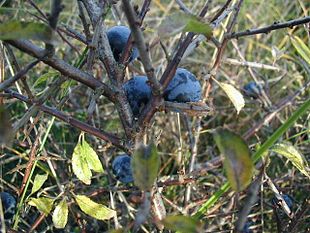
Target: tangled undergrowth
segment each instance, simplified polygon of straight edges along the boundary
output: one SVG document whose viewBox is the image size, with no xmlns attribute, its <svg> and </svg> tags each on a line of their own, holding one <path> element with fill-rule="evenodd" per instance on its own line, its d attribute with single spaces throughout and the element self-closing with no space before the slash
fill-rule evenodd
<svg viewBox="0 0 310 233">
<path fill-rule="evenodd" d="M 2 205 L 0 212 L 1 229 L 10 232 L 170 232 L 310 232 L 310 173 L 307 163 L 310 157 L 310 33 L 309 2 L 282 0 L 276 1 L 223 0 L 217 1 L 154 1 L 106 1 L 82 0 L 78 1 L 2 0 L 0 4 L 1 73 L 0 80 L 0 181 Z M 126 25 L 120 34 L 111 35 L 108 30 L 117 25 Z M 176 86 L 169 85 L 178 68 L 183 68 Z M 122 86 L 134 77 L 141 78 L 135 83 Z M 16 207 L 11 214 L 10 203 Z M 12 195 L 16 202 L 12 201 L 8 195 Z"/>
</svg>

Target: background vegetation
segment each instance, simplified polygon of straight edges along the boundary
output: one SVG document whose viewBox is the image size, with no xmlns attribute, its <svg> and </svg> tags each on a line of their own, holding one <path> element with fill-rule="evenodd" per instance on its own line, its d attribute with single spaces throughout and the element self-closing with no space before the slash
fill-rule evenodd
<svg viewBox="0 0 310 233">
<path fill-rule="evenodd" d="M 203 21 L 209 23 L 222 8 L 228 14 L 213 31 L 213 40 L 204 39 L 178 64 L 196 75 L 204 89 L 203 103 L 213 109 L 202 115 L 191 115 L 166 109 L 158 111 L 146 127 L 140 124 L 142 135 L 130 137 L 123 127 L 116 106 L 104 95 L 73 79 L 71 73 L 53 68 L 52 62 L 40 62 L 23 74 L 22 78 L 2 91 L 0 102 L 9 116 L 9 123 L 2 119 L 1 126 L 2 132 L 11 131 L 11 144 L 5 143 L 0 154 L 1 174 L 0 181 L 1 189 L 13 194 L 18 200 L 17 213 L 12 224 L 7 226 L 7 230 L 22 232 L 34 231 L 41 232 L 105 232 L 121 227 L 131 230 L 143 198 L 140 190 L 133 184 L 125 185 L 117 181 L 111 170 L 111 163 L 117 154 L 133 152 L 134 139 L 148 143 L 152 140 L 156 142 L 161 164 L 158 175 L 155 202 L 153 197 L 152 207 L 164 205 L 167 215 L 199 216 L 202 227 L 192 231 L 207 232 L 233 232 L 243 206 L 251 206 L 246 222 L 252 232 L 310 232 L 309 178 L 298 170 L 287 158 L 271 150 L 264 150 L 264 160 L 257 164 L 254 179 L 259 179 L 257 194 L 250 194 L 253 187 L 240 192 L 228 190 L 221 196 L 217 195 L 219 188 L 228 180 L 223 170 L 221 157 L 211 132 L 218 127 L 223 127 L 243 137 L 253 153 L 283 125 L 287 127 L 271 146 L 277 143 L 289 143 L 303 155 L 305 165 L 310 157 L 310 116 L 309 106 L 289 125 L 288 120 L 302 104 L 309 102 L 310 90 L 310 57 L 309 50 L 310 38 L 309 23 L 234 39 L 227 39 L 227 46 L 223 45 L 225 31 L 236 14 L 236 20 L 232 30 L 228 33 L 263 27 L 309 16 L 310 2 L 301 0 L 245 1 L 165 1 L 153 0 L 142 23 L 144 38 L 148 45 L 155 77 L 159 80 L 184 40 L 187 32 L 178 33 L 167 38 L 161 38 L 158 34 L 159 25 L 169 16 L 180 11 L 180 4 L 184 4 L 195 16 L 208 4 L 208 10 Z M 96 57 L 91 66 L 87 68 L 87 57 L 93 47 L 82 42 L 91 43 L 85 34 L 87 27 L 92 37 L 94 30 L 82 1 L 67 0 L 62 2 L 63 8 L 60 13 L 56 29 L 54 49 L 55 55 L 66 63 L 78 68 L 110 86 L 111 82 L 106 72 L 106 64 Z M 59 116 L 36 107 L 44 105 L 88 124 L 97 129 L 117 135 L 122 141 L 115 143 L 104 139 L 93 130 L 84 135 L 85 139 L 97 153 L 103 166 L 104 172 L 94 173 L 90 185 L 85 185 L 73 174 L 71 166 L 73 152 L 78 142 L 83 127 L 66 117 L 59 121 Z M 47 23 L 43 16 L 51 15 L 51 2 L 39 0 L 17 1 L 1 1 L 0 16 L 1 23 L 14 19 L 21 21 Z M 17 74 L 34 60 L 33 53 L 22 49 L 15 41 L 4 39 L 1 43 L 1 60 L 2 82 Z M 64 198 L 69 206 L 68 222 L 64 229 L 56 229 L 51 216 L 28 204 L 31 197 L 48 197 L 56 200 L 54 204 Z M 245 105 L 238 115 L 232 103 L 218 83 L 223 82 L 233 86 L 242 93 L 244 85 L 254 80 L 260 84 L 264 91 L 260 98 L 254 99 L 244 95 Z M 75 202 L 77 194 L 86 195 L 96 202 L 116 210 L 117 216 L 105 221 L 98 220 L 84 213 Z M 117 25 L 129 25 L 121 6 L 123 1 L 105 1 L 104 22 L 105 28 Z M 292 196 L 293 202 L 292 211 L 297 217 L 290 220 L 283 210 L 272 201 L 277 192 Z M 157 232 L 161 225 L 157 221 L 164 212 L 153 213 L 138 231 L 145 232 Z M 124 81 L 135 75 L 146 75 L 140 58 L 127 66 L 125 70 Z M 46 181 L 35 193 L 30 193 L 36 174 L 48 174 Z M 131 1 L 139 12 L 146 1 Z M 32 102 L 22 101 L 7 90 L 27 97 Z M 50 44 L 35 40 L 34 44 L 47 49 Z M 240 5 L 240 12 L 228 11 L 229 7 Z M 81 18 L 81 9 L 89 26 L 85 27 Z M 245 198 L 255 196 L 255 202 L 251 203 Z M 214 204 L 208 206 L 210 197 L 215 198 Z M 96 101 L 94 108 L 89 107 L 92 99 Z M 222 48 L 223 54 L 218 56 Z"/>
</svg>

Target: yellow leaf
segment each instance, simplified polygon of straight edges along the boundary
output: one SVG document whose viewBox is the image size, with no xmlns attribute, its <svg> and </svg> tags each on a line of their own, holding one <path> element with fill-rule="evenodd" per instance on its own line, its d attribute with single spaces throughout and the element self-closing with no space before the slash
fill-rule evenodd
<svg viewBox="0 0 310 233">
<path fill-rule="evenodd" d="M 96 203 L 86 196 L 82 195 L 77 195 L 75 198 L 76 201 L 79 206 L 83 212 L 97 219 L 102 220 L 107 220 L 115 216 L 117 212 L 101 204 Z"/>
</svg>

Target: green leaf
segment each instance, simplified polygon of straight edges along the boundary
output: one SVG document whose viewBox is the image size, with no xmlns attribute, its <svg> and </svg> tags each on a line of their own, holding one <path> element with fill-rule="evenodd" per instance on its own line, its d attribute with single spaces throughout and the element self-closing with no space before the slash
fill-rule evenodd
<svg viewBox="0 0 310 233">
<path fill-rule="evenodd" d="M 201 21 L 199 18 L 192 16 L 188 21 L 183 31 L 196 33 L 197 34 L 202 34 L 209 38 L 212 36 L 212 29 L 210 25 L 206 23 Z"/>
<path fill-rule="evenodd" d="M 296 36 L 291 36 L 290 38 L 293 45 L 297 51 L 300 56 L 310 65 L 310 50 L 308 46 L 302 41 L 302 39 Z"/>
<path fill-rule="evenodd" d="M 199 221 L 191 217 L 179 215 L 175 215 L 177 216 L 168 216 L 162 221 L 165 227 L 169 229 L 169 230 L 182 232 L 183 233 L 197 233 L 202 232 L 201 229 L 201 225 Z"/>
<path fill-rule="evenodd" d="M 224 157 L 224 168 L 229 182 L 232 187 L 236 191 L 241 191 L 247 187 L 251 181 L 253 173 L 253 164 L 250 156 L 250 152 L 248 146 L 241 137 L 236 134 L 225 129 L 220 128 L 214 131 L 214 139 L 221 153 Z"/>
<path fill-rule="evenodd" d="M 82 145 L 79 143 L 78 143 L 74 150 L 72 158 L 72 166 L 73 172 L 78 178 L 80 180 L 84 183 L 88 185 L 91 184 L 91 180 L 92 174 L 90 169 L 86 160 L 86 157 L 83 152 L 84 152 L 83 149 Z"/>
<path fill-rule="evenodd" d="M 310 109 L 310 99 L 309 99 L 304 103 L 285 121 L 263 144 L 254 154 L 252 157 L 252 159 L 254 163 L 261 159 L 262 156 L 266 153 L 269 148 L 273 146 L 278 139 L 291 127 L 293 126 L 293 125 L 298 119 L 300 117 L 304 114 L 307 113 L 308 109 Z M 228 182 L 227 182 L 221 186 L 205 203 L 203 203 L 196 213 L 194 215 L 195 218 L 198 219 L 202 217 L 209 209 L 211 207 L 218 201 L 220 197 L 230 189 L 230 186 Z"/>
<path fill-rule="evenodd" d="M 144 191 L 150 191 L 156 179 L 158 172 L 160 164 L 160 159 L 157 150 L 156 146 L 152 143 L 151 145 L 145 146 L 142 144 L 139 145 L 135 151 L 132 158 L 132 163 L 131 163 L 134 181 L 135 185 L 139 187 L 139 188 Z"/>
<path fill-rule="evenodd" d="M 285 157 L 290 161 L 292 162 L 292 163 L 298 170 L 309 178 L 310 178 L 309 169 L 307 162 L 305 158 L 291 143 L 287 142 L 283 142 L 277 144 L 271 149 L 272 151 Z"/>
<path fill-rule="evenodd" d="M 68 205 L 65 199 L 58 203 L 58 204 L 55 208 L 54 212 L 53 213 L 52 219 L 55 227 L 59 229 L 63 229 L 66 226 L 68 218 Z"/>
<path fill-rule="evenodd" d="M 79 142 L 76 146 L 73 153 L 72 162 L 72 168 L 74 173 L 78 178 L 80 180 L 84 183 L 89 185 L 91 182 L 92 173 L 91 170 L 93 170 L 97 172 L 103 172 L 103 168 L 101 163 L 96 153 L 87 142 L 83 139 L 81 143 Z"/>
<path fill-rule="evenodd" d="M 90 169 L 96 172 L 102 172 L 104 171 L 100 160 L 97 154 L 88 143 L 84 140 L 82 142 L 82 147 L 84 152 L 83 153 L 85 154 L 86 160 Z"/>
<path fill-rule="evenodd" d="M 12 130 L 13 132 L 12 126 L 10 120 L 10 116 L 7 109 L 2 105 L 1 107 L 0 105 L 0 146 L 2 145 L 7 146 L 10 144 L 14 136 L 13 134 L 12 136 Z"/>
<path fill-rule="evenodd" d="M 24 22 L 15 20 L 11 20 L 0 24 L 0 40 L 22 39 L 27 39 L 40 40 L 46 42 L 52 43 L 54 42 L 53 37 L 53 32 L 51 28 L 47 25 L 42 23 L 36 22 Z"/>
<path fill-rule="evenodd" d="M 235 107 L 237 111 L 238 114 L 243 107 L 244 107 L 245 103 L 243 96 L 236 88 L 229 84 L 224 83 L 216 81 L 219 85 L 224 91 L 227 95 Z"/>
<path fill-rule="evenodd" d="M 202 21 L 197 17 L 193 15 L 187 14 L 183 12 L 179 12 L 170 15 L 165 18 L 162 22 L 158 29 L 158 35 L 162 38 L 169 37 L 179 33 L 183 31 L 186 32 L 191 32 L 204 35 L 208 38 L 212 36 L 212 28 L 209 24 Z"/>
<path fill-rule="evenodd" d="M 35 207 L 41 212 L 42 212 L 46 215 L 47 215 L 51 212 L 53 205 L 54 200 L 50 198 L 45 197 L 41 197 L 39 198 L 31 198 L 28 204 Z"/>
<path fill-rule="evenodd" d="M 117 212 L 101 204 L 96 203 L 86 196 L 82 195 L 77 195 L 75 198 L 76 201 L 79 206 L 83 212 L 97 219 L 102 220 L 107 220 L 115 216 Z"/>
<path fill-rule="evenodd" d="M 58 72 L 50 72 L 52 71 L 48 72 L 42 75 L 38 78 L 36 80 L 34 84 L 33 83 L 33 87 L 35 87 L 45 82 L 50 78 L 52 78 L 58 75 Z"/>
<path fill-rule="evenodd" d="M 44 175 L 37 174 L 35 177 L 31 192 L 31 194 L 35 193 L 36 192 L 42 187 L 44 183 L 47 179 L 48 178 L 48 174 L 42 174 Z"/>
</svg>

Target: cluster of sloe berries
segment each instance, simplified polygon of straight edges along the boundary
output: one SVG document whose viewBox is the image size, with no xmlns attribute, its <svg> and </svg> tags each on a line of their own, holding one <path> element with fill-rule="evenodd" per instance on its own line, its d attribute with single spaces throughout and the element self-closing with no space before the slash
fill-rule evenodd
<svg viewBox="0 0 310 233">
<path fill-rule="evenodd" d="M 164 100 L 181 103 L 192 102 L 198 102 L 201 98 L 201 92 L 202 94 L 201 86 L 195 75 L 190 72 L 186 69 L 182 68 L 178 68 L 175 75 L 169 84 L 164 92 Z M 124 84 L 123 88 L 124 88 L 128 100 L 134 116 L 137 117 L 143 108 L 151 98 L 151 90 L 147 82 L 147 76 L 135 76 Z"/>
<path fill-rule="evenodd" d="M 196 78 L 194 74 L 183 68 L 178 68 L 175 75 L 169 84 L 164 93 L 164 98 L 166 101 L 170 101 L 182 103 L 189 102 L 198 102 L 201 98 L 201 86 L 199 82 Z M 123 87 L 125 91 L 134 116 L 138 116 L 140 112 L 143 107 L 149 100 L 151 96 L 151 90 L 147 82 L 147 76 L 135 76 L 125 83 Z M 113 52 L 114 57 L 116 61 L 120 61 L 123 52 L 124 52 L 128 39 L 130 35 L 130 29 L 125 26 L 114 26 L 107 31 L 107 34 L 109 41 L 110 46 Z M 128 61 L 132 61 L 138 57 L 138 49 L 134 46 L 131 52 L 131 55 Z"/>
<path fill-rule="evenodd" d="M 201 100 L 201 92 L 202 94 L 201 86 L 194 74 L 183 68 L 178 68 L 174 76 L 164 92 L 163 98 L 167 101 L 182 103 L 191 102 L 197 102 Z M 123 88 L 126 94 L 130 106 L 135 117 L 139 116 L 143 107 L 147 104 L 150 99 L 152 94 L 150 86 L 148 84 L 148 78 L 145 76 L 134 76 L 133 78 L 124 83 Z M 110 46 L 112 50 L 115 60 L 119 62 L 125 49 L 129 37 L 131 32 L 129 28 L 125 26 L 114 26 L 107 31 Z M 129 183 L 133 181 L 132 173 L 130 164 L 131 162 L 131 157 L 124 154 L 116 157 L 112 164 L 113 172 L 118 180 L 124 183 Z M 137 58 L 139 54 L 137 49 L 134 45 L 130 55 L 129 62 L 130 62 Z"/>
</svg>

